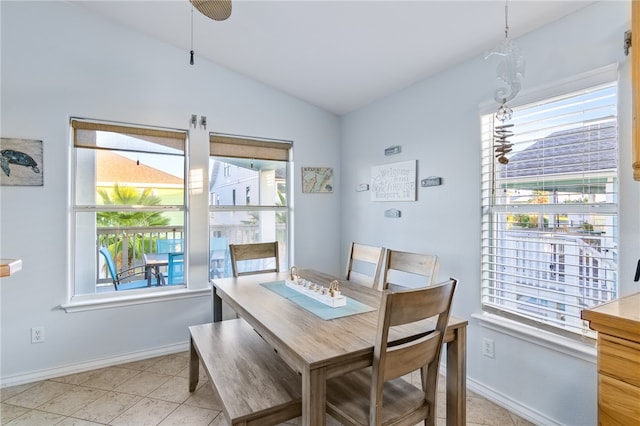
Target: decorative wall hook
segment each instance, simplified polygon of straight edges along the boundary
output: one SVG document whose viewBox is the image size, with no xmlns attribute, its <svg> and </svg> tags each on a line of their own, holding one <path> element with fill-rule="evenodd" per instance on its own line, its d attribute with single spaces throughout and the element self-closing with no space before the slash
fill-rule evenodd
<svg viewBox="0 0 640 426">
<path fill-rule="evenodd" d="M 632 45 L 632 32 L 633 31 L 629 30 L 624 33 L 624 50 L 625 56 L 629 55 L 630 48 Z"/>
</svg>

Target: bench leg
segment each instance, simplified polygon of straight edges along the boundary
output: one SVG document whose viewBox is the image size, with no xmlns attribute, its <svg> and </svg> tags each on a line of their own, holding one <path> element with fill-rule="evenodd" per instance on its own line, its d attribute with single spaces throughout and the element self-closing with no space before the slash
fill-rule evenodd
<svg viewBox="0 0 640 426">
<path fill-rule="evenodd" d="M 192 337 L 190 340 L 190 351 L 189 374 L 189 391 L 191 392 L 195 391 L 198 383 L 199 377 L 199 366 L 200 362 L 199 357 L 194 345 Z"/>
</svg>

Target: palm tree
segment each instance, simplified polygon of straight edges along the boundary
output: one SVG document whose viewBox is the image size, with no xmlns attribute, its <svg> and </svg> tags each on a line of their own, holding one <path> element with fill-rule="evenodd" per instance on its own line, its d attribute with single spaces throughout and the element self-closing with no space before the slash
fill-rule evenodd
<svg viewBox="0 0 640 426">
<path fill-rule="evenodd" d="M 162 212 L 132 211 L 116 212 L 106 211 L 97 213 L 97 227 L 114 227 L 118 228 L 162 226 L 166 225 L 170 222 L 170 218 L 164 217 Z M 133 205 L 154 206 L 160 204 L 161 199 L 153 194 L 151 187 L 141 190 L 131 187 L 121 186 L 115 183 L 112 190 L 99 189 L 98 194 L 101 198 L 104 205 Z M 131 264 L 134 253 L 143 253 L 151 251 L 152 241 L 143 239 L 141 235 L 128 235 L 128 264 Z M 117 262 L 120 257 L 119 255 L 122 251 L 122 237 L 118 237 L 114 240 L 108 241 L 105 235 L 99 244 L 108 246 Z M 122 233 L 126 236 L 126 228 Z"/>
</svg>

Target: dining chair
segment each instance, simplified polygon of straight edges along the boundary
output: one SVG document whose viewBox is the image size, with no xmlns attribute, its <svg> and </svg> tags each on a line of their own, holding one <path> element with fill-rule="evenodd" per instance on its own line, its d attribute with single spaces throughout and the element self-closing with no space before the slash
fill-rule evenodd
<svg viewBox="0 0 640 426">
<path fill-rule="evenodd" d="M 440 284 L 416 289 L 388 290 L 383 291 L 375 341 L 372 366 L 330 379 L 326 385 L 327 412 L 343 425 L 414 425 L 422 420 L 427 425 L 434 425 L 436 420 L 436 401 L 440 358 L 452 300 L 457 281 L 452 278 Z M 421 371 L 421 382 L 418 387 L 401 377 L 416 370 Z M 395 327 L 438 316 L 436 321 L 422 321 L 419 328 L 412 324 L 410 334 Z"/>
<path fill-rule="evenodd" d="M 137 266 L 118 272 L 117 269 L 116 264 L 111 254 L 110 250 L 106 247 L 101 247 L 99 250 L 100 254 L 104 257 L 109 273 L 111 276 L 115 290 L 127 290 L 148 287 L 148 281 L 146 277 L 147 272 L 143 266 Z M 143 279 L 133 279 L 139 276 Z"/>
<path fill-rule="evenodd" d="M 401 287 L 421 287 L 428 286 L 434 283 L 437 278 L 439 266 L 439 256 L 433 255 L 416 253 L 387 249 L 386 256 L 383 280 L 383 289 Z"/>
<path fill-rule="evenodd" d="M 180 284 L 184 284 L 184 252 L 168 252 L 167 283 L 169 285 Z"/>
<path fill-rule="evenodd" d="M 184 252 L 183 242 L 183 238 L 168 238 L 166 239 L 160 239 L 156 240 L 156 252 L 159 253 Z"/>
<path fill-rule="evenodd" d="M 383 259 L 385 250 L 383 247 L 376 247 L 352 242 L 350 249 L 346 270 L 346 280 L 359 284 L 377 288 Z"/>
<path fill-rule="evenodd" d="M 274 241 L 275 242 L 243 244 L 230 244 L 229 246 L 232 270 L 234 277 L 254 274 L 280 271 L 279 253 L 278 242 Z M 273 259 L 271 262 L 267 259 Z"/>
</svg>

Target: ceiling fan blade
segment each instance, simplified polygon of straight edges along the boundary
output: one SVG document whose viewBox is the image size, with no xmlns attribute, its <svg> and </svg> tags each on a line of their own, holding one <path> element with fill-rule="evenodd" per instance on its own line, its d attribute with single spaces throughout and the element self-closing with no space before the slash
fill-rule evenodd
<svg viewBox="0 0 640 426">
<path fill-rule="evenodd" d="M 206 16 L 214 20 L 221 21 L 226 20 L 231 14 L 232 7 L 231 0 L 190 0 L 193 6 L 199 11 Z"/>
</svg>

